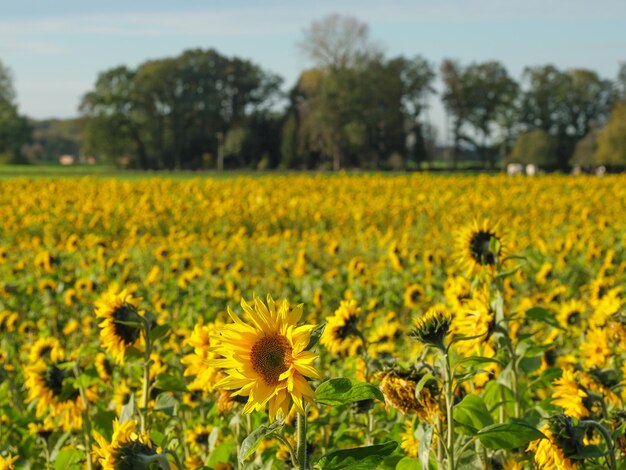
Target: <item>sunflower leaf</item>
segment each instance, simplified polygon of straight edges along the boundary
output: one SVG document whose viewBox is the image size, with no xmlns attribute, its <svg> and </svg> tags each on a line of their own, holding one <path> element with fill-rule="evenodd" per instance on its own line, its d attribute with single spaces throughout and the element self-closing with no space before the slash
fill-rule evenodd
<svg viewBox="0 0 626 470">
<path fill-rule="evenodd" d="M 397 442 L 390 441 L 382 444 L 356 448 L 331 451 L 320 458 L 317 465 L 325 470 L 339 470 L 343 469 L 358 470 L 372 470 L 377 468 L 386 456 L 390 455 L 397 448 Z"/>
<path fill-rule="evenodd" d="M 171 329 L 169 322 L 164 324 L 156 326 L 150 330 L 150 334 L 149 334 L 151 342 L 161 338 L 166 336 L 170 333 Z"/>
<path fill-rule="evenodd" d="M 311 350 L 318 343 L 325 328 L 326 324 L 324 323 L 320 325 L 319 325 L 311 332 L 309 344 L 308 345 L 305 349 L 307 350 Z"/>
<path fill-rule="evenodd" d="M 559 323 L 551 312 L 541 307 L 533 307 L 525 311 L 527 312 L 525 313 L 527 320 L 533 320 L 545 323 L 546 324 L 555 328 L 563 330 L 563 326 Z"/>
<path fill-rule="evenodd" d="M 159 394 L 156 398 L 155 411 L 161 411 L 166 414 L 170 416 L 175 416 L 177 408 L 179 404 L 178 400 L 172 395 L 164 392 Z"/>
<path fill-rule="evenodd" d="M 516 421 L 508 423 L 490 425 L 482 429 L 476 434 L 481 443 L 486 447 L 492 449 L 514 449 L 524 446 L 534 440 L 545 438 L 546 436 L 532 425 L 522 421 Z"/>
<path fill-rule="evenodd" d="M 492 424 L 493 420 L 482 398 L 478 395 L 471 394 L 464 397 L 462 401 L 454 407 L 453 417 L 458 426 L 459 431 L 464 434 L 471 435 L 475 435 L 480 430 Z"/>
<path fill-rule="evenodd" d="M 119 424 L 122 424 L 127 421 L 131 419 L 134 414 L 135 410 L 134 395 L 130 393 L 130 398 L 127 404 L 123 405 L 120 413 Z"/>
<path fill-rule="evenodd" d="M 238 459 L 241 464 L 253 453 L 254 453 L 264 439 L 270 436 L 284 425 L 283 420 L 278 420 L 268 426 L 262 425 L 247 436 L 241 444 L 238 454 Z"/>
<path fill-rule="evenodd" d="M 346 378 L 331 379 L 319 385 L 316 390 L 316 403 L 332 406 L 338 406 L 352 403 L 364 400 L 372 399 L 384 402 L 384 396 L 380 390 L 372 384 L 361 382 L 356 382 Z"/>
</svg>

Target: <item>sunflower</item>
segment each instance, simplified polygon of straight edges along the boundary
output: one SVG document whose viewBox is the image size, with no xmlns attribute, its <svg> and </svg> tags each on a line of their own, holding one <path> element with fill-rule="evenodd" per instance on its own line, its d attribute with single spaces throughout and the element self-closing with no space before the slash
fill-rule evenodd
<svg viewBox="0 0 626 470">
<path fill-rule="evenodd" d="M 112 354 L 118 364 L 123 364 L 125 352 L 128 347 L 135 346 L 139 342 L 141 334 L 141 328 L 139 324 L 140 319 L 139 317 L 144 312 L 138 312 L 137 307 L 141 299 L 134 298 L 125 290 L 117 294 L 113 291 L 106 292 L 96 304 L 96 317 L 103 320 L 99 325 L 101 329 L 100 332 L 100 338 L 107 351 Z"/>
<path fill-rule="evenodd" d="M 582 325 L 587 309 L 586 305 L 580 300 L 574 299 L 562 304 L 557 315 L 557 319 L 562 326 L 567 329 L 571 329 L 574 327 L 579 327 Z"/>
<path fill-rule="evenodd" d="M 459 259 L 461 266 L 471 273 L 479 271 L 484 268 L 490 269 L 494 269 L 496 264 L 500 259 L 503 253 L 502 241 L 502 237 L 499 231 L 498 224 L 493 224 L 486 219 L 481 222 L 475 221 L 473 224 L 462 231 L 458 239 Z M 495 239 L 496 251 L 493 251 L 493 246 L 492 239 Z"/>
<path fill-rule="evenodd" d="M 113 370 L 112 365 L 109 361 L 104 353 L 98 353 L 96 356 L 94 364 L 95 364 L 96 370 L 100 379 L 106 383 L 110 383 Z"/>
<path fill-rule="evenodd" d="M 419 318 L 416 321 L 411 334 L 416 340 L 424 344 L 436 347 L 445 350 L 444 341 L 450 331 L 451 319 L 449 314 L 443 305 L 437 305 L 432 307 Z"/>
<path fill-rule="evenodd" d="M 208 362 L 213 367 L 224 369 L 226 376 L 217 383 L 216 387 L 235 391 L 232 395 L 249 397 L 242 412 L 249 413 L 255 410 L 263 410 L 268 404 L 270 420 L 274 420 L 279 410 L 285 417 L 289 412 L 291 400 L 300 413 L 304 414 L 303 400 L 312 401 L 314 397 L 313 391 L 306 378 L 320 379 L 321 375 L 312 364 L 319 355 L 306 349 L 315 325 L 296 326 L 302 315 L 302 305 L 292 306 L 285 300 L 275 302 L 268 294 L 266 306 L 260 298 L 255 295 L 251 306 L 242 298 L 241 305 L 250 323 L 245 323 L 229 307 L 228 312 L 234 323 L 221 328 L 219 336 L 214 337 L 217 341 L 216 352 L 224 357 Z"/>
<path fill-rule="evenodd" d="M 63 352 L 58 339 L 53 337 L 48 337 L 44 338 L 39 338 L 31 347 L 29 353 L 29 363 L 32 364 L 42 361 L 50 361 L 54 362 L 58 361 L 63 354 Z"/>
<path fill-rule="evenodd" d="M 140 468 L 148 468 L 151 462 L 161 462 L 166 463 L 166 458 L 164 454 L 158 453 L 149 436 L 145 433 L 136 433 L 137 420 L 128 420 L 121 424 L 116 419 L 113 424 L 113 432 L 110 444 L 101 434 L 94 430 L 94 435 L 97 445 L 93 450 L 93 455 L 101 466 L 103 470 L 122 470 Z M 167 464 L 163 468 L 170 468 Z"/>
<path fill-rule="evenodd" d="M 26 403 L 36 402 L 36 414 L 38 418 L 45 417 L 44 424 L 56 423 L 66 431 L 79 429 L 82 425 L 83 403 L 78 390 L 72 387 L 70 382 L 65 381 L 72 376 L 70 369 L 60 367 L 60 363 L 54 363 L 46 364 L 41 360 L 31 366 L 25 368 L 25 382 L 28 392 Z M 93 399 L 93 392 L 88 388 L 88 399 Z M 64 359 L 61 354 L 60 360 Z"/>
<path fill-rule="evenodd" d="M 589 410 L 585 407 L 584 400 L 588 395 L 579 385 L 576 380 L 575 373 L 570 369 L 564 369 L 561 377 L 553 382 L 553 398 L 552 403 L 563 408 L 566 414 L 574 418 L 580 419 L 589 415 Z"/>
<path fill-rule="evenodd" d="M 581 343 L 579 348 L 580 354 L 580 359 L 584 368 L 588 369 L 596 367 L 606 367 L 612 356 L 610 336 L 606 328 L 602 328 L 590 327 L 585 333 L 585 341 Z"/>
<path fill-rule="evenodd" d="M 186 343 L 194 348 L 193 352 L 185 356 L 181 359 L 181 363 L 186 366 L 183 376 L 194 376 L 195 378 L 188 386 L 189 390 L 212 390 L 217 380 L 219 370 L 209 365 L 209 362 L 217 358 L 216 354 L 211 348 L 211 336 L 214 336 L 219 332 L 212 323 L 207 325 L 196 325 L 192 334 L 186 342 Z"/>
<path fill-rule="evenodd" d="M 409 457 L 413 458 L 417 458 L 418 454 L 419 444 L 419 440 L 415 437 L 414 422 L 411 420 L 406 420 L 403 426 L 403 430 L 400 434 L 401 442 L 400 447 L 405 453 Z"/>
<path fill-rule="evenodd" d="M 404 299 L 404 305 L 409 308 L 414 308 L 419 306 L 420 302 L 424 300 L 425 292 L 423 288 L 419 284 L 413 283 L 409 283 L 404 292 L 403 301 Z"/>
<path fill-rule="evenodd" d="M 190 429 L 187 429 L 185 435 L 185 440 L 189 445 L 190 449 L 194 452 L 203 452 L 208 450 L 210 438 L 214 427 L 210 425 L 197 424 Z"/>
<path fill-rule="evenodd" d="M 379 387 L 384 396 L 386 404 L 407 415 L 414 414 L 418 416 L 420 420 L 425 421 L 432 422 L 438 414 L 438 410 L 437 397 L 440 391 L 438 389 L 435 381 L 430 381 L 422 388 L 418 397 L 416 397 L 416 387 L 422 376 L 418 373 L 414 371 L 406 372 L 392 370 L 387 372 L 380 373 L 381 381 Z"/>
<path fill-rule="evenodd" d="M 568 417 L 562 415 L 558 415 L 551 418 L 549 423 L 543 426 L 540 430 L 546 437 L 531 442 L 528 446 L 527 451 L 534 452 L 534 462 L 538 470 L 577 470 L 577 465 L 567 457 L 575 453 L 575 449 L 569 447 L 576 447 L 576 438 L 571 421 Z"/>
<path fill-rule="evenodd" d="M 14 465 L 17 460 L 18 460 L 18 456 L 11 456 L 10 454 L 5 457 L 1 456 L 0 457 L 0 470 L 14 470 L 15 466 Z"/>
<path fill-rule="evenodd" d="M 495 312 L 491 306 L 489 288 L 486 286 L 475 292 L 473 298 L 465 303 L 458 312 L 454 315 L 451 326 L 451 332 L 457 337 L 462 337 L 473 338 L 456 343 L 456 347 L 459 351 L 467 353 L 476 346 L 487 341 L 494 329 L 495 325 Z"/>
<path fill-rule="evenodd" d="M 357 349 L 362 346 L 362 340 L 356 336 L 358 333 L 358 323 L 361 311 L 356 301 L 352 300 L 341 301 L 339 308 L 335 311 L 333 316 L 326 318 L 326 325 L 323 333 L 320 339 L 321 344 L 325 346 L 333 355 L 344 355 L 356 352 Z"/>
</svg>

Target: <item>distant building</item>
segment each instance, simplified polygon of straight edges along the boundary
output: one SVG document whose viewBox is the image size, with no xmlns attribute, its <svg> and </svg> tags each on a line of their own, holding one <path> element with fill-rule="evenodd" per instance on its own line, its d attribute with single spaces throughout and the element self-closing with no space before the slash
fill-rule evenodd
<svg viewBox="0 0 626 470">
<path fill-rule="evenodd" d="M 60 164 L 65 166 L 72 165 L 74 164 L 76 160 L 74 156 L 69 154 L 66 154 L 59 157 L 59 162 Z"/>
</svg>

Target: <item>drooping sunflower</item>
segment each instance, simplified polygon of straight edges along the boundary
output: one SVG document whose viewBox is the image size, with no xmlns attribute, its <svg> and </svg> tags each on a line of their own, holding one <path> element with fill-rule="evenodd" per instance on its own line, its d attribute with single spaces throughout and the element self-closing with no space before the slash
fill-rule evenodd
<svg viewBox="0 0 626 470">
<path fill-rule="evenodd" d="M 451 322 L 451 318 L 444 305 L 439 304 L 432 307 L 416 320 L 413 330 L 410 335 L 423 344 L 433 346 L 441 349 L 445 349 L 444 341 L 450 330 Z"/>
<path fill-rule="evenodd" d="M 484 219 L 482 222 L 476 221 L 462 231 L 458 238 L 458 256 L 461 267 L 471 273 L 487 269 L 494 269 L 497 263 L 502 256 L 504 251 L 503 240 L 498 224 Z M 496 240 L 497 251 L 493 252 L 492 239 Z"/>
<path fill-rule="evenodd" d="M 575 453 L 579 438 L 576 434 L 570 418 L 563 415 L 558 415 L 551 418 L 549 423 L 543 426 L 540 430 L 546 437 L 531 442 L 527 447 L 527 451 L 534 452 L 534 462 L 538 470 L 576 470 L 577 466 L 575 462 L 568 457 Z"/>
<path fill-rule="evenodd" d="M 416 397 L 416 387 L 423 375 L 413 370 L 408 372 L 392 370 L 380 373 L 381 381 L 379 387 L 384 396 L 386 404 L 407 415 L 416 414 L 420 420 L 433 423 L 438 415 L 438 409 L 437 396 L 441 393 L 435 381 L 431 381 L 427 382 L 420 392 L 419 397 Z"/>
<path fill-rule="evenodd" d="M 355 353 L 362 345 L 362 341 L 357 335 L 361 310 L 355 300 L 346 300 L 341 302 L 339 307 L 332 316 L 326 318 L 326 325 L 323 333 L 320 339 L 321 344 L 327 348 L 333 355 L 345 355 L 351 353 Z"/>
<path fill-rule="evenodd" d="M 209 361 L 209 365 L 223 369 L 226 376 L 217 383 L 216 387 L 234 391 L 231 395 L 249 397 L 242 412 L 249 413 L 255 410 L 263 410 L 268 404 L 270 420 L 274 420 L 279 410 L 284 417 L 288 415 L 292 402 L 300 413 L 304 413 L 303 400 L 312 401 L 315 395 L 306 378 L 320 379 L 321 375 L 313 365 L 319 354 L 306 350 L 315 325 L 296 326 L 303 313 L 302 305 L 292 306 L 285 300 L 275 302 L 268 294 L 267 305 L 255 295 L 251 306 L 242 298 L 241 305 L 250 323 L 243 322 L 229 307 L 228 312 L 234 324 L 225 325 L 215 338 L 217 343 L 215 351 L 224 358 Z"/>
<path fill-rule="evenodd" d="M 132 297 L 125 289 L 120 292 L 110 291 L 104 294 L 96 303 L 96 317 L 103 320 L 99 325 L 101 329 L 100 332 L 100 338 L 103 345 L 106 349 L 115 359 L 118 364 L 124 364 L 124 356 L 127 348 L 138 344 L 141 336 L 141 327 L 138 325 L 132 325 L 128 323 L 136 323 L 140 320 L 139 316 L 143 314 L 137 308 L 141 299 Z"/>
<path fill-rule="evenodd" d="M 552 403 L 563 408 L 566 414 L 571 417 L 579 419 L 583 418 L 589 415 L 589 410 L 585 407 L 584 400 L 588 395 L 577 382 L 575 374 L 572 369 L 564 369 L 561 377 L 553 382 L 553 398 Z"/>
<path fill-rule="evenodd" d="M 137 420 L 128 420 L 121 424 L 116 419 L 113 424 L 113 432 L 110 444 L 101 434 L 94 430 L 94 437 L 97 444 L 93 450 L 93 456 L 97 459 L 103 470 L 128 470 L 138 468 L 147 468 L 151 462 L 162 462 L 167 460 L 164 454 L 158 453 L 149 436 L 145 433 L 137 433 L 135 430 L 137 426 Z M 163 468 L 170 468 L 168 465 Z"/>
<path fill-rule="evenodd" d="M 78 390 L 73 388 L 66 380 L 72 376 L 71 370 L 61 367 L 59 363 L 47 363 L 39 361 L 25 369 L 25 383 L 28 392 L 26 402 L 36 402 L 36 414 L 38 418 L 44 417 L 44 423 L 48 424 L 52 423 L 56 424 L 66 431 L 79 429 L 82 425 L 83 403 Z M 92 390 L 88 389 L 88 398 L 94 398 Z M 58 359 L 63 360 L 62 355 Z"/>
</svg>

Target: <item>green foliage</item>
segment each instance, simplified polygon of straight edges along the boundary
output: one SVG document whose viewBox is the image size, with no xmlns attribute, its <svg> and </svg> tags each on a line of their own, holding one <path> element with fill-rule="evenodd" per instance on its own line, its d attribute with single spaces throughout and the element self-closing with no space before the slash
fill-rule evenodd
<svg viewBox="0 0 626 470">
<path fill-rule="evenodd" d="M 616 104 L 612 112 L 609 120 L 606 126 L 600 133 L 598 137 L 598 147 L 594 157 L 595 162 L 599 164 L 626 164 L 626 100 Z"/>
<path fill-rule="evenodd" d="M 534 427 L 524 422 L 523 421 L 499 424 L 493 424 L 482 429 L 476 434 L 483 446 L 492 449 L 513 449 L 526 446 L 529 442 L 546 437 L 541 432 Z"/>
<path fill-rule="evenodd" d="M 363 382 L 356 382 L 346 378 L 339 378 L 335 379 L 331 379 L 319 385 L 316 390 L 316 402 L 322 404 L 334 406 L 342 405 L 370 399 L 378 400 L 384 403 L 384 397 L 381 391 L 377 387 L 372 384 Z"/>
<path fill-rule="evenodd" d="M 330 452 L 323 456 L 317 463 L 322 468 L 326 470 L 338 470 L 342 469 L 361 470 L 372 470 L 378 467 L 385 457 L 391 454 L 397 446 L 397 442 L 391 441 L 381 444 L 350 449 L 343 449 Z"/>
<path fill-rule="evenodd" d="M 541 166 L 552 165 L 557 164 L 554 142 L 548 133 L 542 129 L 535 129 L 520 135 L 516 140 L 510 155 L 508 156 L 507 161 L 514 163 L 533 164 Z"/>
</svg>

